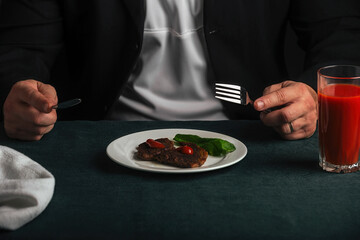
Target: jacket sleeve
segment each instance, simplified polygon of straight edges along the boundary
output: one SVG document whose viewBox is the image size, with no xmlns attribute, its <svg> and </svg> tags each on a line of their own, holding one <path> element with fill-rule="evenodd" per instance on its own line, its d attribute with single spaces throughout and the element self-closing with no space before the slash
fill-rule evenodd
<svg viewBox="0 0 360 240">
<path fill-rule="evenodd" d="M 41 81 L 48 82 L 51 68 L 62 45 L 62 21 L 60 8 L 56 0 L 0 0 L 0 93 L 1 107 L 12 85 L 17 81 L 32 78 Z"/>
<path fill-rule="evenodd" d="M 300 46 L 306 53 L 304 73 L 297 80 L 305 82 L 316 89 L 316 72 L 318 68 L 326 65 L 341 64 L 360 65 L 360 0 L 292 0 L 290 10 L 290 21 L 293 28 L 298 36 L 298 42 Z"/>
</svg>

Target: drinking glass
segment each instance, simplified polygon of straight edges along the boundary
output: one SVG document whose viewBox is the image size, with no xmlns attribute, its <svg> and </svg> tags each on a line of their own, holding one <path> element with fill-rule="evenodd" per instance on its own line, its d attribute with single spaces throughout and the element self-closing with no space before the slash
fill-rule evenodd
<svg viewBox="0 0 360 240">
<path fill-rule="evenodd" d="M 325 171 L 343 173 L 359 171 L 360 132 L 360 67 L 348 65 L 334 65 L 321 68 L 318 71 L 318 78 L 317 82 L 318 86 L 319 116 L 318 122 L 319 140 L 319 164 Z"/>
</svg>

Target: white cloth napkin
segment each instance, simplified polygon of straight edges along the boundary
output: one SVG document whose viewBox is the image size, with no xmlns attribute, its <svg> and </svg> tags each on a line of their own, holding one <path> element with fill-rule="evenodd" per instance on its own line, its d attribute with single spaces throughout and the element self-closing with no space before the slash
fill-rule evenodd
<svg viewBox="0 0 360 240">
<path fill-rule="evenodd" d="M 55 183 L 53 175 L 40 165 L 23 154 L 5 146 L 0 146 L 0 228 L 11 230 L 15 230 L 37 217 L 46 207 L 50 201 L 53 195 Z"/>
</svg>

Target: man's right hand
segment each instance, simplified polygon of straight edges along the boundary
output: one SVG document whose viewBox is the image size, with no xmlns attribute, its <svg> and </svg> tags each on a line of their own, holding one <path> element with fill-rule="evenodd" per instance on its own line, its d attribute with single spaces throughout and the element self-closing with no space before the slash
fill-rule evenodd
<svg viewBox="0 0 360 240">
<path fill-rule="evenodd" d="M 31 79 L 17 82 L 12 88 L 6 99 L 3 107 L 5 132 L 9 137 L 22 140 L 40 140 L 44 135 L 52 130 L 57 119 L 56 111 L 52 107 L 57 104 L 58 100 L 55 88 L 50 85 Z"/>
</svg>

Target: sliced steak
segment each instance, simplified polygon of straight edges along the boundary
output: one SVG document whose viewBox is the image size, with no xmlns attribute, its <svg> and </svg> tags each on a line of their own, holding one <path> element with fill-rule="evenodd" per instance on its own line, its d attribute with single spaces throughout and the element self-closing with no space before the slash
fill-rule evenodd
<svg viewBox="0 0 360 240">
<path fill-rule="evenodd" d="M 164 151 L 160 154 L 154 156 L 154 159 L 159 162 L 165 164 L 183 168 L 193 168 L 202 166 L 205 162 L 208 156 L 208 154 L 206 150 L 192 143 L 182 143 L 182 145 L 186 145 L 192 148 L 193 150 L 193 154 L 185 154 L 175 149 Z"/>
<path fill-rule="evenodd" d="M 162 152 L 170 150 L 175 149 L 174 144 L 175 143 L 167 138 L 160 138 L 154 140 L 161 143 L 166 147 L 162 148 L 153 148 L 149 146 L 146 142 L 140 144 L 137 148 L 136 157 L 140 159 L 141 160 L 149 161 L 153 161 L 155 156 L 161 154 Z"/>
</svg>

